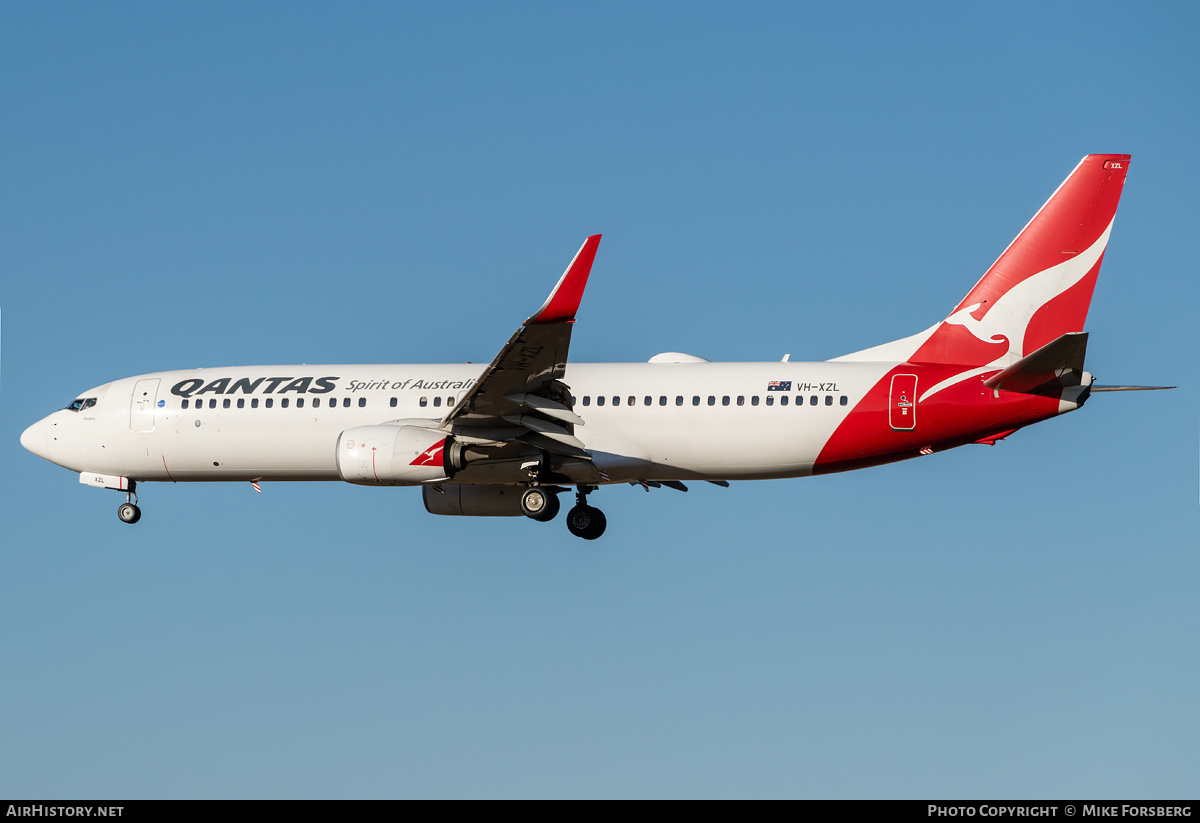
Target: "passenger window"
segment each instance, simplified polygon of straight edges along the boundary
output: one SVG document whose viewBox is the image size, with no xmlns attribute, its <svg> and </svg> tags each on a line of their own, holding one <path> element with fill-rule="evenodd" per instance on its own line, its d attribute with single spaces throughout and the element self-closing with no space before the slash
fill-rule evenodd
<svg viewBox="0 0 1200 823">
<path fill-rule="evenodd" d="M 590 406 L 590 396 L 584 396 L 583 399 L 582 403 L 584 407 Z"/>
<path fill-rule="evenodd" d="M 298 397 L 296 404 L 297 408 L 303 408 L 305 404 L 305 397 Z"/>
<path fill-rule="evenodd" d="M 814 395 L 810 397 L 810 405 L 814 405 L 814 406 L 818 404 L 818 396 Z"/>
<path fill-rule="evenodd" d="M 833 405 L 833 399 L 832 395 L 825 395 L 825 405 L 829 406 Z"/>
<path fill-rule="evenodd" d="M 426 407 L 428 404 L 428 397 L 421 397 L 419 400 L 419 407 Z"/>
<path fill-rule="evenodd" d="M 343 407 L 347 408 L 351 406 L 351 398 L 347 397 L 343 399 Z"/>
<path fill-rule="evenodd" d="M 280 404 L 281 408 L 289 408 L 290 399 L 285 397 L 281 399 L 281 403 Z"/>
<path fill-rule="evenodd" d="M 700 402 L 700 397 L 698 396 L 693 396 L 692 403 L 693 406 L 699 406 Z"/>
<path fill-rule="evenodd" d="M 182 409 L 188 409 L 189 407 L 189 400 L 185 398 L 184 400 L 183 398 L 181 405 Z"/>
<path fill-rule="evenodd" d="M 652 396 L 644 396 L 644 405 L 648 406 L 652 406 Z M 664 404 L 665 402 L 665 398 L 663 398 Z"/>
<path fill-rule="evenodd" d="M 660 396 L 659 401 L 659 406 L 663 406 L 667 405 L 667 397 L 665 396 Z"/>
<path fill-rule="evenodd" d="M 258 408 L 259 403 L 259 399 L 257 398 L 252 398 L 251 401 L 251 408 Z"/>
<path fill-rule="evenodd" d="M 393 396 L 390 400 L 390 407 L 394 408 L 397 407 L 398 403 L 398 398 L 394 397 Z"/>
<path fill-rule="evenodd" d="M 714 406 L 716 402 L 716 400 L 715 396 L 709 396 L 707 402 L 708 406 Z"/>
<path fill-rule="evenodd" d="M 788 405 L 789 401 L 789 397 L 785 395 L 780 397 L 780 405 L 784 406 Z"/>
<path fill-rule="evenodd" d="M 759 396 L 752 396 L 751 399 L 751 405 L 754 406 L 758 406 L 759 404 Z"/>
<path fill-rule="evenodd" d="M 359 407 L 365 407 L 367 402 L 367 398 L 365 397 L 360 397 L 358 403 Z"/>
<path fill-rule="evenodd" d="M 605 406 L 605 397 L 601 395 L 602 396 L 598 396 L 596 400 L 597 406 Z"/>
<path fill-rule="evenodd" d="M 675 401 L 677 406 L 682 406 L 684 402 L 684 400 L 683 396 L 677 396 Z"/>
<path fill-rule="evenodd" d="M 615 395 L 612 399 L 612 405 L 615 406 L 619 406 L 620 404 L 620 397 Z"/>
<path fill-rule="evenodd" d="M 442 403 L 442 397 L 434 397 L 433 402 L 434 407 L 440 407 Z"/>
<path fill-rule="evenodd" d="M 765 404 L 770 406 L 774 405 L 774 395 L 767 395 L 765 398 Z"/>
<path fill-rule="evenodd" d="M 229 398 L 225 398 L 222 402 L 222 407 L 226 409 L 231 408 L 231 401 Z"/>
<path fill-rule="evenodd" d="M 217 399 L 213 398 L 209 400 L 209 408 L 211 409 L 215 409 L 216 407 L 216 400 Z"/>
<path fill-rule="evenodd" d="M 738 396 L 736 402 L 738 406 L 743 406 L 745 403 L 745 397 L 743 396 Z"/>
<path fill-rule="evenodd" d="M 635 406 L 636 404 L 636 399 L 633 395 L 628 398 L 627 404 L 630 406 Z"/>
<path fill-rule="evenodd" d="M 240 410 L 241 409 L 245 408 L 245 399 L 243 398 L 238 398 L 237 402 L 237 406 Z"/>
<path fill-rule="evenodd" d="M 446 400 L 446 406 L 451 408 L 454 404 L 454 398 L 452 397 L 447 397 Z"/>
<path fill-rule="evenodd" d="M 266 398 L 265 401 L 265 408 L 272 408 L 273 406 L 273 398 Z"/>
<path fill-rule="evenodd" d="M 840 405 L 845 406 L 848 404 L 848 397 L 846 396 L 841 396 L 840 399 Z"/>
<path fill-rule="evenodd" d="M 722 399 L 722 406 L 726 406 L 730 405 L 730 397 L 728 396 L 723 396 Z"/>
</svg>

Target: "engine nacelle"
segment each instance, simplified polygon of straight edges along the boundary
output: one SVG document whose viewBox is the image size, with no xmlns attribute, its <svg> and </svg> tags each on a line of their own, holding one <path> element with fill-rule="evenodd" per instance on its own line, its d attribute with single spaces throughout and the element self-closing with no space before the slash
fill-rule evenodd
<svg viewBox="0 0 1200 823">
<path fill-rule="evenodd" d="M 425 508 L 430 514 L 457 516 L 484 516 L 488 517 L 523 516 L 520 503 L 523 486 L 445 484 L 440 490 L 431 486 L 425 486 L 422 490 Z"/>
<path fill-rule="evenodd" d="M 366 485 L 413 485 L 450 479 L 456 469 L 451 460 L 454 445 L 452 438 L 433 430 L 413 426 L 373 425 L 346 430 L 339 436 L 336 451 L 336 462 L 340 478 L 351 483 Z"/>
</svg>

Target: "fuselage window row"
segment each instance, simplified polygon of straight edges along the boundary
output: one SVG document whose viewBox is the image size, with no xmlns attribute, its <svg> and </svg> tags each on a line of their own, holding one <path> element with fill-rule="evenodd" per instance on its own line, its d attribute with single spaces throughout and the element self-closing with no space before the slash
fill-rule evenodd
<svg viewBox="0 0 1200 823">
<path fill-rule="evenodd" d="M 183 398 L 180 407 L 185 410 L 193 407 L 198 410 L 204 408 L 204 398 L 191 399 Z M 746 404 L 746 397 L 723 395 L 720 402 L 721 406 L 729 406 L 734 401 L 738 407 Z M 85 406 L 84 401 L 75 401 L 69 409 L 77 411 L 95 404 L 95 399 L 90 399 Z M 822 395 L 810 395 L 809 405 L 820 405 Z M 790 402 L 789 395 L 780 395 L 778 405 L 787 406 Z M 582 406 L 592 406 L 592 396 L 586 395 L 581 398 Z M 826 407 L 834 405 L 834 395 L 823 395 Z M 751 406 L 760 406 L 760 396 L 754 395 L 749 397 Z M 766 395 L 764 403 L 768 406 L 775 405 L 775 395 Z M 604 396 L 597 396 L 594 403 L 598 406 L 604 406 L 608 398 Z M 621 406 L 621 397 L 615 394 L 611 399 L 611 406 Z M 637 396 L 629 396 L 626 400 L 627 406 L 637 406 Z M 222 400 L 222 408 L 229 409 L 234 405 L 229 397 Z M 249 408 L 259 409 L 259 398 L 250 398 Z M 236 409 L 246 408 L 246 398 L 237 398 Z M 442 407 L 443 397 L 434 397 L 431 404 L 435 407 Z M 330 409 L 338 406 L 338 398 L 328 398 L 327 404 Z M 707 406 L 715 406 L 717 401 L 716 395 L 708 395 Z M 692 398 L 692 406 L 701 406 L 701 396 L 695 394 Z M 218 401 L 214 398 L 208 398 L 208 409 L 216 409 Z M 668 406 L 668 396 L 658 397 L 658 406 Z M 280 398 L 280 408 L 289 408 L 290 398 Z M 311 398 L 312 408 L 321 408 L 321 398 Z M 842 406 L 848 405 L 848 396 L 840 395 L 837 403 Z M 295 408 L 304 408 L 306 399 L 298 396 Z M 359 397 L 357 405 L 361 408 L 367 407 L 367 397 Z M 653 396 L 645 396 L 643 406 L 653 406 Z M 684 396 L 675 396 L 675 406 L 684 406 Z M 352 398 L 342 398 L 342 406 L 348 408 L 352 406 Z M 274 398 L 265 398 L 264 408 L 273 408 Z M 454 397 L 445 397 L 444 402 L 446 407 L 453 407 Z M 429 397 L 423 397 L 418 400 L 421 407 L 428 407 Z M 388 405 L 395 409 L 398 405 L 398 398 L 391 397 Z M 798 408 L 804 405 L 804 397 L 798 396 L 795 403 Z M 571 398 L 570 405 L 574 406 L 578 398 Z"/>
<path fill-rule="evenodd" d="M 768 394 L 763 398 L 756 396 L 750 396 L 750 406 L 760 406 L 760 401 L 769 407 L 776 404 L 776 396 Z M 573 407 L 578 403 L 585 407 L 590 407 L 594 401 L 591 395 L 585 395 L 580 398 L 570 397 L 569 404 Z M 790 395 L 781 395 L 778 399 L 779 406 L 787 406 L 791 404 Z M 608 401 L 607 396 L 599 395 L 595 397 L 595 406 L 605 406 Z M 811 395 L 809 404 L 815 406 L 821 403 L 821 395 Z M 823 395 L 826 407 L 834 405 L 834 395 Z M 732 399 L 730 395 L 721 396 L 721 406 L 729 406 Z M 691 401 L 693 406 L 701 406 L 702 397 L 694 394 Z M 709 395 L 706 401 L 708 406 L 716 406 L 717 396 Z M 621 396 L 611 396 L 611 405 L 618 407 L 621 403 Z M 805 398 L 797 395 L 794 406 L 801 407 L 805 405 Z M 675 406 L 684 406 L 685 396 L 675 396 Z M 837 403 L 842 406 L 848 405 L 848 396 L 840 395 Z M 738 406 L 746 405 L 746 396 L 737 396 L 735 401 Z M 630 406 L 637 406 L 637 397 L 628 396 L 626 403 Z M 658 406 L 668 406 L 667 396 L 660 396 Z M 644 405 L 653 406 L 652 396 L 645 396 Z"/>
<path fill-rule="evenodd" d="M 181 402 L 181 409 L 193 408 L 198 410 L 204 408 L 204 399 L 198 398 L 193 401 L 185 397 Z M 230 409 L 234 404 L 232 398 L 224 398 L 221 404 L 222 409 Z M 248 406 L 252 409 L 258 409 L 260 404 L 259 398 L 251 398 Z M 246 398 L 237 398 L 235 408 L 242 409 L 246 408 Z M 304 408 L 306 404 L 306 398 L 298 397 L 295 403 L 295 408 Z M 280 398 L 280 408 L 289 408 L 291 398 Z M 274 408 L 274 398 L 265 398 L 263 408 Z M 367 405 L 367 397 L 359 397 L 357 406 L 364 409 Z M 352 399 L 348 397 L 342 399 L 342 407 L 349 408 L 352 404 Z M 209 397 L 208 409 L 217 409 L 217 400 Z M 329 398 L 327 404 L 332 409 L 338 405 L 338 400 L 334 398 Z M 312 407 L 317 408 L 321 406 L 321 398 L 312 398 Z M 397 398 L 391 398 L 391 407 L 397 406 Z M 447 398 L 447 405 L 451 405 L 450 398 Z"/>
</svg>

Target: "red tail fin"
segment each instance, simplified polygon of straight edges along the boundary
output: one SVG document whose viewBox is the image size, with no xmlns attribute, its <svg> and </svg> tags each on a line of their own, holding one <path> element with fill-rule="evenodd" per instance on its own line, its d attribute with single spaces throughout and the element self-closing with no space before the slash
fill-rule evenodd
<svg viewBox="0 0 1200 823">
<path fill-rule="evenodd" d="M 949 363 L 980 367 L 992 364 L 1006 365 L 1029 354 L 1066 333 L 1082 330 L 1130 161 L 1130 155 L 1087 155 L 952 313 L 933 332 L 910 357 L 911 361 Z"/>
</svg>

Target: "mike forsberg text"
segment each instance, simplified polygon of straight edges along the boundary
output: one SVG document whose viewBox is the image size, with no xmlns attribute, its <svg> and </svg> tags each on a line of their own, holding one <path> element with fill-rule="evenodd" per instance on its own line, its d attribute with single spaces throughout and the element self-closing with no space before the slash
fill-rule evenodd
<svg viewBox="0 0 1200 823">
<path fill-rule="evenodd" d="M 1084 817 L 1192 817 L 1192 809 L 1190 805 L 1177 806 L 1155 805 L 1132 805 L 1128 804 L 1114 805 L 1083 804 L 1080 808 L 1073 805 L 1040 805 L 1028 804 L 1005 806 L 987 804 L 964 806 L 949 806 L 929 804 L 927 808 L 927 817 L 993 817 L 998 818 L 1021 817 L 1058 817 L 1061 810 L 1063 817 L 1073 817 L 1077 815 Z"/>
</svg>

